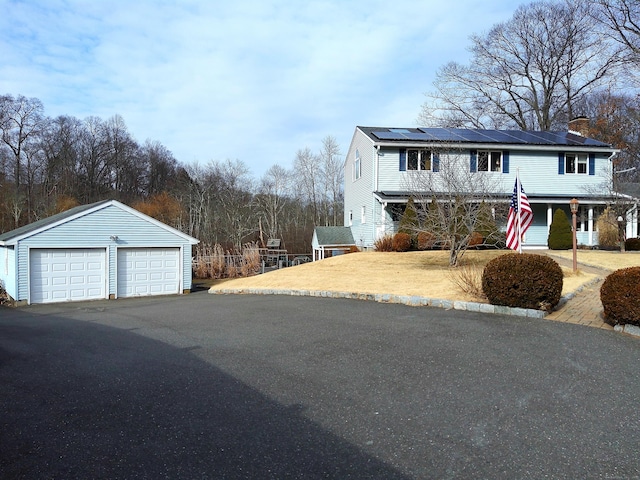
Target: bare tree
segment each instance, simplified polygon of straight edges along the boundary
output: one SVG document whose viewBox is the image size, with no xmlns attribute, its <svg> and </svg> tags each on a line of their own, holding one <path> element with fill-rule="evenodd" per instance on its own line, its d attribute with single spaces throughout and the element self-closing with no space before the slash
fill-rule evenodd
<svg viewBox="0 0 640 480">
<path fill-rule="evenodd" d="M 637 66 L 640 64 L 640 5 L 637 0 L 595 0 L 598 7 L 592 14 L 593 18 L 605 25 L 609 30 L 608 35 L 615 41 L 621 44 L 627 52 L 626 60 L 631 62 Z"/>
<path fill-rule="evenodd" d="M 410 171 L 406 177 L 407 191 L 411 192 L 416 206 L 417 222 L 414 227 L 417 232 L 428 232 L 438 244 L 449 249 L 449 264 L 455 267 L 466 251 L 475 233 L 486 229 L 487 214 L 491 215 L 490 208 L 508 204 L 503 194 L 498 193 L 507 190 L 491 172 L 471 172 L 469 154 L 458 151 L 432 152 L 438 163 L 437 171 Z"/>
<path fill-rule="evenodd" d="M 325 223 L 338 226 L 338 222 L 342 220 L 343 211 L 343 160 L 341 156 L 339 145 L 334 136 L 326 136 L 322 141 L 322 146 L 320 154 L 323 183 L 324 197 L 324 209 Z"/>
<path fill-rule="evenodd" d="M 303 197 L 304 201 L 308 202 L 312 209 L 313 213 L 313 220 L 316 225 L 321 224 L 320 213 L 320 203 L 322 194 L 321 187 L 321 171 L 319 158 L 307 147 L 297 151 L 294 163 L 294 178 L 299 186 L 299 192 Z"/>
<path fill-rule="evenodd" d="M 590 16 L 592 2 L 568 0 L 563 2 L 540 1 L 518 7 L 511 20 L 496 25 L 485 35 L 472 35 L 470 50 L 473 58 L 467 66 L 451 62 L 438 71 L 431 99 L 423 105 L 419 121 L 424 124 L 445 126 L 483 128 L 515 128 L 525 130 L 548 130 L 562 126 L 575 115 L 574 105 L 583 98 L 612 80 L 620 59 L 619 54 L 594 26 Z"/>
<path fill-rule="evenodd" d="M 289 191 L 290 172 L 278 165 L 272 165 L 261 178 L 257 194 L 254 200 L 258 208 L 261 220 L 264 220 L 264 224 L 268 238 L 279 238 L 282 231 L 281 227 L 282 217 Z"/>
<path fill-rule="evenodd" d="M 0 96 L 0 132 L 2 142 L 11 150 L 13 157 L 14 202 L 18 203 L 24 199 L 27 203 L 27 213 L 30 214 L 31 195 L 22 196 L 23 181 L 22 174 L 26 167 L 26 163 L 31 161 L 33 155 L 27 158 L 24 151 L 31 149 L 37 149 L 37 138 L 43 126 L 44 118 L 43 114 L 44 110 L 41 101 L 36 98 L 27 98 L 21 95 L 14 98 L 10 95 Z M 18 208 L 13 208 L 14 218 L 17 224 L 19 217 Z"/>
<path fill-rule="evenodd" d="M 158 141 L 147 140 L 140 150 L 140 157 L 144 171 L 143 174 L 143 192 L 147 197 L 165 191 L 169 191 L 174 189 L 176 185 L 176 174 L 178 166 L 177 161 L 171 152 L 163 145 Z"/>
</svg>

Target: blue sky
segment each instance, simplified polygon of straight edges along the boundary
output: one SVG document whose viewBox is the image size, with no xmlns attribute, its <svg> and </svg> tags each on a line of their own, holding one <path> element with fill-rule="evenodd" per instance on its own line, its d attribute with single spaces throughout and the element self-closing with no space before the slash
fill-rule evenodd
<svg viewBox="0 0 640 480">
<path fill-rule="evenodd" d="M 426 0 L 365 1 L 333 0 L 303 2 L 264 0 L 175 0 L 0 0 L 0 93 L 40 98 L 49 117 L 66 114 L 82 118 L 93 115 L 106 119 L 116 114 L 122 115 L 132 135 L 141 143 L 148 139 L 161 141 L 181 163 L 206 163 L 212 160 L 242 160 L 257 179 L 274 163 L 290 169 L 298 149 L 319 151 L 322 139 L 332 134 L 346 154 L 355 126 L 413 126 L 438 68 L 450 61 L 467 62 L 468 35 L 485 32 L 495 23 L 509 19 L 518 5 L 530 2 L 514 0 Z"/>
</svg>

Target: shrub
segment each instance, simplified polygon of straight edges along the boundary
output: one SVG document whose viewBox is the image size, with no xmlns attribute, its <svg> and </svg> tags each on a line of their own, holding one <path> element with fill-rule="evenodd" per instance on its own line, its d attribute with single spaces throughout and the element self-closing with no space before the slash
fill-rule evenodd
<svg viewBox="0 0 640 480">
<path fill-rule="evenodd" d="M 615 213 L 608 206 L 596 220 L 596 228 L 598 232 L 598 243 L 601 248 L 619 248 L 619 231 Z"/>
<path fill-rule="evenodd" d="M 449 276 L 451 281 L 462 291 L 478 299 L 485 299 L 482 288 L 482 280 L 483 270 L 481 266 L 476 263 L 467 263 L 469 264 L 460 265 L 449 270 Z"/>
<path fill-rule="evenodd" d="M 640 267 L 630 267 L 615 271 L 606 277 L 600 290 L 600 297 L 604 310 L 604 318 L 607 323 L 611 325 L 622 324 L 629 324 L 640 326 Z"/>
<path fill-rule="evenodd" d="M 625 250 L 628 251 L 639 251 L 640 249 L 640 238 L 628 238 L 625 242 Z"/>
<path fill-rule="evenodd" d="M 436 237 L 432 232 L 420 231 L 417 236 L 417 246 L 418 250 L 428 250 L 433 248 L 436 242 Z"/>
<path fill-rule="evenodd" d="M 389 252 L 393 251 L 393 236 L 389 234 L 385 234 L 385 235 L 377 239 L 374 243 L 374 247 L 375 251 L 384 252 Z"/>
<path fill-rule="evenodd" d="M 485 267 L 482 278 L 482 290 L 491 304 L 551 311 L 558 303 L 560 299 L 563 285 L 563 275 L 561 267 L 552 259 L 544 255 L 532 254 L 518 254 L 513 253 L 499 256 L 489 262 Z"/>
<path fill-rule="evenodd" d="M 411 247 L 411 237 L 408 233 L 398 232 L 393 237 L 393 250 L 397 252 L 404 252 L 408 251 Z"/>
<path fill-rule="evenodd" d="M 481 245 L 483 245 L 484 241 L 483 235 L 479 232 L 473 232 L 470 236 L 468 246 L 471 247 L 475 247 Z"/>
<path fill-rule="evenodd" d="M 573 245 L 572 227 L 565 212 L 561 209 L 557 209 L 554 214 L 550 228 L 548 238 L 548 248 L 555 250 L 562 250 L 571 249 Z"/>
</svg>

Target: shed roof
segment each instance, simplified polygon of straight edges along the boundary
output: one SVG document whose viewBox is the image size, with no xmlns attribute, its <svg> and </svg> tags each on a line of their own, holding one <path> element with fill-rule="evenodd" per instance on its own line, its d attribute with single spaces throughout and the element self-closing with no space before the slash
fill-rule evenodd
<svg viewBox="0 0 640 480">
<path fill-rule="evenodd" d="M 36 233 L 66 222 L 71 220 L 112 205 L 149 221 L 164 229 L 169 230 L 186 239 L 190 243 L 195 244 L 200 241 L 163 223 L 115 200 L 105 200 L 90 204 L 78 206 L 57 214 L 39 220 L 7 232 L 0 233 L 0 245 L 13 243 Z"/>
<path fill-rule="evenodd" d="M 350 228 L 342 226 L 324 226 L 315 228 L 315 233 L 318 245 L 356 245 Z"/>
</svg>

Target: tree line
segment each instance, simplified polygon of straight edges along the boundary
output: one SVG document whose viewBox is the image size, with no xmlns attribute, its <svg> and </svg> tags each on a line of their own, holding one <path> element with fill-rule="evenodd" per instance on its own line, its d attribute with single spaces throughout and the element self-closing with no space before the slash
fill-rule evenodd
<svg viewBox="0 0 640 480">
<path fill-rule="evenodd" d="M 0 232 L 7 231 L 76 206 L 106 199 L 117 199 L 209 244 L 219 244 L 228 249 L 240 248 L 246 242 L 264 243 L 269 238 L 280 238 L 290 252 L 309 252 L 314 225 L 339 225 L 343 224 L 342 159 L 339 146 L 333 136 L 324 137 L 319 153 L 304 148 L 297 151 L 291 170 L 275 164 L 257 181 L 241 160 L 212 161 L 206 164 L 183 164 L 159 141 L 137 142 L 119 114 L 104 120 L 93 115 L 82 120 L 67 114 L 53 118 L 45 116 L 43 103 L 36 98 L 7 94 L 0 97 Z"/>
</svg>

